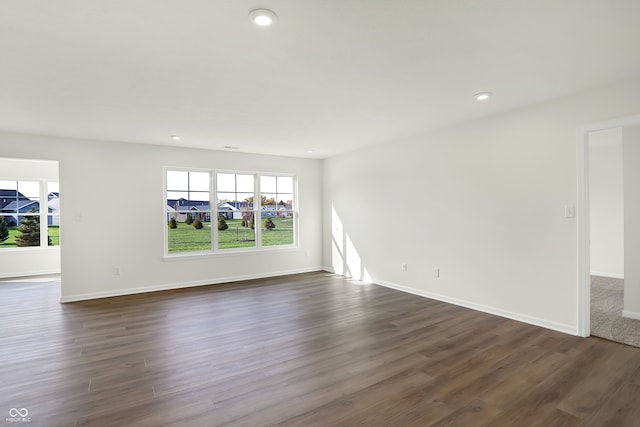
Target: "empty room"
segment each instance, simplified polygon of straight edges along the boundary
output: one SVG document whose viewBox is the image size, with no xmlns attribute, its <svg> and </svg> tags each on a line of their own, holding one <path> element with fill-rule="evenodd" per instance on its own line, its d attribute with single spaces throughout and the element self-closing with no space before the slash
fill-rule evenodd
<svg viewBox="0 0 640 427">
<path fill-rule="evenodd" d="M 0 13 L 0 424 L 41 426 L 635 426 L 640 416 L 640 178 L 640 2 L 630 0 L 505 1 L 501 0 L 305 1 L 13 1 L 1 0 Z"/>
</svg>

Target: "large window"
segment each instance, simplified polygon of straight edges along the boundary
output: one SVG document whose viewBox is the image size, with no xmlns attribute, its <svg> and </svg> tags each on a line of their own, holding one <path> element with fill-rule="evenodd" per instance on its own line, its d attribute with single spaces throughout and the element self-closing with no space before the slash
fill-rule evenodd
<svg viewBox="0 0 640 427">
<path fill-rule="evenodd" d="M 293 246 L 296 240 L 295 191 L 295 180 L 293 176 L 239 172 L 176 170 L 166 170 L 166 189 L 167 253 L 176 253 L 193 251 L 226 252 L 237 250 L 252 250 L 269 247 Z"/>
<path fill-rule="evenodd" d="M 36 247 L 45 246 L 58 246 L 60 239 L 59 233 L 60 215 L 60 196 L 58 183 L 54 182 L 27 180 L 0 180 L 0 248 Z"/>
</svg>

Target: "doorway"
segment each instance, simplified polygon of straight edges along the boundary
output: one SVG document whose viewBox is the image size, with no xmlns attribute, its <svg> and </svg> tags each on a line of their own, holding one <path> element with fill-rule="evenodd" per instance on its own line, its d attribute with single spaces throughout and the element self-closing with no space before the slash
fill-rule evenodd
<svg viewBox="0 0 640 427">
<path fill-rule="evenodd" d="M 640 346 L 640 321 L 633 318 L 636 312 L 629 295 L 640 291 L 640 270 L 636 272 L 625 267 L 625 253 L 629 253 L 629 245 L 635 239 L 625 239 L 625 235 L 635 226 L 633 216 L 637 213 L 628 210 L 634 200 L 632 184 L 637 180 L 630 171 L 637 169 L 629 162 L 636 158 L 640 161 L 640 150 L 630 149 L 636 146 L 633 142 L 640 146 L 640 116 L 633 116 L 580 128 L 578 132 L 578 256 L 578 334 L 582 336 L 593 335 L 633 345 Z M 624 278 L 631 273 L 631 280 L 625 283 Z"/>
<path fill-rule="evenodd" d="M 60 252 L 60 245 L 62 237 L 60 233 L 60 191 L 58 177 L 58 161 L 0 158 L 0 252 L 3 261 L 0 265 L 0 278 L 23 277 L 27 276 L 59 274 L 61 269 Z"/>
</svg>

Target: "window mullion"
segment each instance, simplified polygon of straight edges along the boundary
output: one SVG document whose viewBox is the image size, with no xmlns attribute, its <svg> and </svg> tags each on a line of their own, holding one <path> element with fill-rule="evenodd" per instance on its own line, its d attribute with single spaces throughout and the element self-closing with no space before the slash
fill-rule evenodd
<svg viewBox="0 0 640 427">
<path fill-rule="evenodd" d="M 261 197 L 260 178 L 259 174 L 254 174 L 254 209 L 255 221 L 254 219 L 255 230 L 256 248 L 261 248 L 262 244 L 262 229 L 261 227 L 262 219 L 261 215 L 262 211 Z"/>
<path fill-rule="evenodd" d="M 212 170 L 210 178 L 210 209 L 211 223 L 212 247 L 213 251 L 218 251 L 218 214 L 219 216 L 217 205 L 218 196 L 217 195 L 217 175 L 215 171 Z"/>
<path fill-rule="evenodd" d="M 46 186 L 46 181 L 39 181 L 40 207 L 39 217 L 40 225 L 40 247 L 48 247 L 48 196 Z"/>
</svg>

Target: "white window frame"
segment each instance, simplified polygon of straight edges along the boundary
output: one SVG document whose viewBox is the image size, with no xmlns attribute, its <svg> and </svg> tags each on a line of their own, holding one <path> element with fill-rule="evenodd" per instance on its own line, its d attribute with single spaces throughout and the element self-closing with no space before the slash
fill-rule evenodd
<svg viewBox="0 0 640 427">
<path fill-rule="evenodd" d="M 170 259 L 189 258 L 205 256 L 213 256 L 236 255 L 244 253 L 269 252 L 295 249 L 299 248 L 299 241 L 298 236 L 299 232 L 298 205 L 298 188 L 297 175 L 290 173 L 236 170 L 222 169 L 211 169 L 180 167 L 164 167 L 163 172 L 163 206 L 162 210 L 164 230 L 164 259 Z M 211 223 L 211 250 L 169 252 L 167 217 L 167 171 L 194 172 L 209 172 L 209 196 Z M 218 235 L 217 222 L 218 216 L 217 173 L 225 174 L 252 175 L 254 179 L 253 197 L 254 201 L 252 211 L 255 218 L 255 245 L 251 247 L 230 248 L 222 249 L 218 247 Z M 262 210 L 261 201 L 260 177 L 264 176 L 291 177 L 293 182 L 292 208 L 287 211 L 293 213 L 293 244 L 262 246 L 262 221 L 261 214 Z"/>
<path fill-rule="evenodd" d="M 263 173 L 256 177 L 258 182 L 262 176 L 276 178 L 276 192 L 266 192 L 259 189 L 259 198 L 260 207 L 259 205 L 260 220 L 262 220 L 262 194 L 276 194 L 275 205 L 276 207 L 274 212 L 277 219 L 278 212 L 281 212 L 278 208 L 279 204 L 278 197 L 279 194 L 291 194 L 292 202 L 292 207 L 284 210 L 285 213 L 292 213 L 293 225 L 294 242 L 296 242 L 297 214 L 295 207 L 297 206 L 296 200 L 297 190 L 297 180 L 292 175 L 268 173 Z M 286 193 L 278 192 L 278 188 L 277 179 L 281 177 L 293 177 L 292 190 L 291 188 L 292 193 Z M 260 242 L 262 245 L 262 238 L 260 238 Z M 272 245 L 277 247 L 282 245 Z"/>
<path fill-rule="evenodd" d="M 38 217 L 40 222 L 40 244 L 37 246 L 30 246 L 8 247 L 0 248 L 0 253 L 7 251 L 17 251 L 56 248 L 60 246 L 61 242 L 61 236 L 58 245 L 48 246 L 48 228 L 49 230 L 48 219 L 49 216 L 60 218 L 60 213 L 49 213 L 48 201 L 48 184 L 55 182 L 59 185 L 59 181 L 55 181 L 50 179 L 42 179 L 20 178 L 10 177 L 8 178 L 0 177 L 0 181 L 31 182 L 37 182 L 39 185 L 39 212 L 34 214 L 27 212 L 22 213 L 18 212 L 15 213 L 17 220 L 21 217 L 29 216 Z M 13 214 L 0 212 L 0 217 L 14 216 Z M 19 185 L 16 190 L 19 191 Z M 20 225 L 18 220 L 18 226 Z"/>
</svg>

